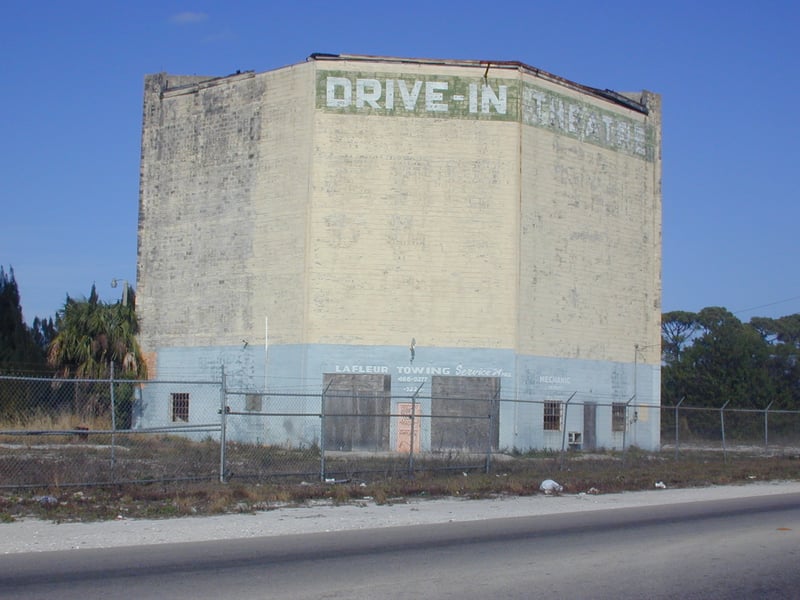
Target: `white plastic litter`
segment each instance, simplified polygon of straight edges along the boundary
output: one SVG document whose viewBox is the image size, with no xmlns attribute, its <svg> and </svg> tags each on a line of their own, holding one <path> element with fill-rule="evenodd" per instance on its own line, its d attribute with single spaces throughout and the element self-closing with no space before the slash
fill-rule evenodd
<svg viewBox="0 0 800 600">
<path fill-rule="evenodd" d="M 563 486 L 559 484 L 555 481 L 551 479 L 547 479 L 542 482 L 540 486 L 540 490 L 547 494 L 557 494 L 563 492 Z"/>
</svg>

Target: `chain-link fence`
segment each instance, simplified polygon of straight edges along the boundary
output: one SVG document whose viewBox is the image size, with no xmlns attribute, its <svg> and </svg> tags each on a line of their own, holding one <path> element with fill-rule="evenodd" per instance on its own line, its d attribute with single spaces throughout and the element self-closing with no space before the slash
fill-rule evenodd
<svg viewBox="0 0 800 600">
<path fill-rule="evenodd" d="M 206 479 L 217 477 L 220 470 L 220 420 L 217 414 L 211 422 L 190 424 L 181 420 L 166 420 L 148 427 L 136 427 L 134 422 L 136 406 L 149 386 L 165 386 L 165 382 L 144 382 L 120 380 L 45 379 L 0 376 L 0 487 L 31 487 Z M 195 397 L 220 400 L 219 382 L 191 383 Z"/>
<path fill-rule="evenodd" d="M 267 477 L 317 477 L 329 481 L 348 480 L 358 476 L 379 474 L 385 476 L 403 475 L 422 470 L 463 470 L 488 469 L 492 453 L 497 451 L 497 442 L 492 425 L 497 418 L 493 400 L 463 398 L 458 400 L 464 410 L 450 414 L 437 414 L 423 408 L 431 404 L 431 399 L 412 396 L 391 396 L 382 394 L 325 392 L 312 394 L 234 392 L 228 390 L 226 410 L 223 416 L 225 443 L 225 479 L 261 479 Z M 423 450 L 422 437 L 431 438 L 429 446 Z"/>
<path fill-rule="evenodd" d="M 529 454 L 535 449 L 501 446 L 501 414 L 526 415 L 520 420 L 525 428 L 542 430 L 550 441 L 536 448 L 568 460 L 590 451 L 623 450 L 636 445 L 635 425 L 644 408 L 632 402 L 600 403 L 585 394 L 560 401 L 514 400 L 491 395 L 478 398 L 395 396 L 386 391 L 362 390 L 343 392 L 328 388 L 312 393 L 271 392 L 227 389 L 224 376 L 218 381 L 151 381 L 48 379 L 0 376 L 0 487 L 9 488 L 181 481 L 345 480 L 412 475 L 423 470 L 491 471 L 497 459 Z M 779 453 L 800 448 L 800 411 L 688 407 L 683 405 L 661 407 L 661 443 L 664 451 L 709 450 Z M 611 428 L 621 443 L 615 448 L 596 448 L 589 424 Z M 569 431 L 580 420 L 583 430 Z"/>
<path fill-rule="evenodd" d="M 684 406 L 682 401 L 674 406 L 662 406 L 661 441 L 663 450 L 674 450 L 676 457 L 684 450 L 740 451 L 762 451 L 767 453 L 800 452 L 800 411 L 773 409 L 771 405 L 763 409 L 732 409 L 725 404 L 719 408 Z"/>
</svg>

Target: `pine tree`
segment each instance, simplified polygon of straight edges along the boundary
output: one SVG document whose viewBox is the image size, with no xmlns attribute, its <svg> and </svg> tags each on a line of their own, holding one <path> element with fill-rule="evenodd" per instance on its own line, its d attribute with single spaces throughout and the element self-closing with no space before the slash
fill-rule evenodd
<svg viewBox="0 0 800 600">
<path fill-rule="evenodd" d="M 28 372 L 40 370 L 45 363 L 46 354 L 44 346 L 37 343 L 31 330 L 24 321 L 20 300 L 20 295 L 12 267 L 8 274 L 0 265 L 0 372 Z"/>
</svg>

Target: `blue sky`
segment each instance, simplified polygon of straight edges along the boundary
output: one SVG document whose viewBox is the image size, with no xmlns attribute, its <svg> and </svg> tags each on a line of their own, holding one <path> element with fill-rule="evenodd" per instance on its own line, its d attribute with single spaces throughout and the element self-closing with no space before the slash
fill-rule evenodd
<svg viewBox="0 0 800 600">
<path fill-rule="evenodd" d="M 275 2 L 264 1 L 12 2 L 6 4 L 0 24 L 0 216 L 0 266 L 14 268 L 26 320 L 54 315 L 68 296 L 85 297 L 95 283 L 102 300 L 116 300 L 121 292 L 109 285 L 114 278 L 135 282 L 139 167 L 143 79 L 147 73 L 226 75 L 239 70 L 263 71 L 303 61 L 313 52 L 520 61 L 583 84 L 620 91 L 650 90 L 663 95 L 663 310 L 698 310 L 705 306 L 725 306 L 745 321 L 754 316 L 780 316 L 800 312 L 798 249 L 800 150 L 800 3 L 791 1 L 623 2 L 539 1 L 475 2 Z"/>
</svg>

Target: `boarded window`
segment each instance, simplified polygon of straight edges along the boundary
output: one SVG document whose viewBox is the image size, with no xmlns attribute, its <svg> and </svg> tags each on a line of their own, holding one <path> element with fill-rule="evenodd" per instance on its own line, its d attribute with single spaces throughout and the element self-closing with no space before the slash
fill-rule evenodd
<svg viewBox="0 0 800 600">
<path fill-rule="evenodd" d="M 499 412 L 500 378 L 494 377 L 433 376 L 432 380 L 431 429 L 431 449 L 435 451 L 458 450 L 473 452 L 483 452 L 497 448 L 499 440 Z"/>
<path fill-rule="evenodd" d="M 612 406 L 612 432 L 620 432 L 625 431 L 626 421 L 626 404 L 622 403 L 614 403 Z"/>
<path fill-rule="evenodd" d="M 384 451 L 389 449 L 391 394 L 391 376 L 382 374 L 324 374 L 324 389 L 327 390 L 323 398 L 324 406 L 324 448 L 330 450 L 350 451 L 354 450 L 369 451 Z"/>
<path fill-rule="evenodd" d="M 547 401 L 544 404 L 543 427 L 544 431 L 557 431 L 561 430 L 561 402 Z"/>
<path fill-rule="evenodd" d="M 189 422 L 189 393 L 171 393 L 171 420 L 174 422 Z"/>
</svg>

